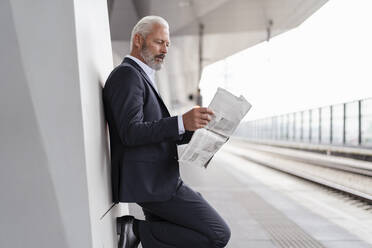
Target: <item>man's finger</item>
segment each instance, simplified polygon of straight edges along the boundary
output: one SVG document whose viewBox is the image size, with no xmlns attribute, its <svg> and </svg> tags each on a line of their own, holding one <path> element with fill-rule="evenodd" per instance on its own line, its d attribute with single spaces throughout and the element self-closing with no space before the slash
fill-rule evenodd
<svg viewBox="0 0 372 248">
<path fill-rule="evenodd" d="M 201 114 L 200 118 L 203 120 L 205 120 L 210 121 L 211 119 L 211 117 L 207 114 Z"/>
<path fill-rule="evenodd" d="M 200 124 L 198 124 L 197 127 L 197 129 L 203 128 L 204 126 Z"/>
<path fill-rule="evenodd" d="M 198 112 L 202 113 L 206 113 L 212 115 L 214 114 L 212 110 L 208 108 L 202 107 L 197 109 L 200 111 Z"/>
</svg>

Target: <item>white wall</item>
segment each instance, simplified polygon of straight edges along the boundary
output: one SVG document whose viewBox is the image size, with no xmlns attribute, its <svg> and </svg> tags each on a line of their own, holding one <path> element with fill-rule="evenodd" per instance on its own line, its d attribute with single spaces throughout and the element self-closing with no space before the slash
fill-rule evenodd
<svg viewBox="0 0 372 248">
<path fill-rule="evenodd" d="M 128 209 L 127 204 L 122 204 L 111 211 L 101 219 L 101 218 L 112 205 L 110 178 L 109 153 L 107 140 L 108 134 L 106 123 L 104 116 L 102 98 L 102 88 L 109 74 L 113 68 L 113 60 L 108 19 L 107 4 L 106 0 L 75 0 L 75 15 L 78 53 L 79 77 L 81 93 L 82 111 L 84 131 L 85 151 L 85 157 L 87 174 L 91 224 L 94 247 L 116 247 L 116 234 L 115 217 L 118 215 L 123 215 L 128 213 Z"/>
<path fill-rule="evenodd" d="M 22 0 L 1 0 L 0 5 L 0 28 L 1 32 L 0 59 L 0 72 L 2 76 L 0 87 L 0 209 L 1 213 L 0 232 L 0 247 L 106 247 L 116 247 L 114 228 L 114 213 L 110 212 L 104 219 L 99 219 L 111 204 L 111 192 L 109 180 L 109 172 L 107 138 L 102 106 L 101 93 L 102 85 L 112 68 L 112 60 L 106 0 L 67 0 L 63 1 L 47 0 L 32 1 Z"/>
</svg>

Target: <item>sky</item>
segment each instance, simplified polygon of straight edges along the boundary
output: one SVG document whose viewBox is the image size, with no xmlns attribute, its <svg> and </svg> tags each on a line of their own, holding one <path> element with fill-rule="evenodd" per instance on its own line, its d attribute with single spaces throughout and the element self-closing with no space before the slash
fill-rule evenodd
<svg viewBox="0 0 372 248">
<path fill-rule="evenodd" d="M 272 38 L 269 42 L 264 42 L 240 52 L 206 67 L 203 71 L 200 86 L 203 97 L 203 105 L 207 106 L 216 91 L 217 87 L 222 87 L 237 95 L 243 95 L 253 106 L 244 120 L 253 120 L 318 107 L 368 98 L 372 98 L 372 17 L 371 13 L 372 7 L 372 0 L 334 0 L 327 3 L 298 27 L 285 33 Z"/>
</svg>

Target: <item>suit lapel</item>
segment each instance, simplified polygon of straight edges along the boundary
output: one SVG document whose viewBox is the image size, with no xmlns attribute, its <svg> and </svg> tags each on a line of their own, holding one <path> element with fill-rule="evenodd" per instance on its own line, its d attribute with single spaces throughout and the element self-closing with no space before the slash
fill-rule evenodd
<svg viewBox="0 0 372 248">
<path fill-rule="evenodd" d="M 145 80 L 146 82 L 151 88 L 157 97 L 158 100 L 160 104 L 161 104 L 168 114 L 169 116 L 170 114 L 166 106 L 161 97 L 151 82 L 151 81 L 147 74 L 143 70 L 136 62 L 129 58 L 125 58 L 123 61 L 123 63 L 127 63 L 129 64 L 135 68 L 140 72 L 142 76 Z"/>
</svg>

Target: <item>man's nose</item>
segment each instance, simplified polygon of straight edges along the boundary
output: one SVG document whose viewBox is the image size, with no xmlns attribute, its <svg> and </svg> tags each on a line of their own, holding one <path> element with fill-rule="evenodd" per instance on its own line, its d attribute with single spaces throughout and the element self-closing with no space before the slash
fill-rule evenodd
<svg viewBox="0 0 372 248">
<path fill-rule="evenodd" d="M 166 44 L 163 44 L 161 48 L 161 52 L 165 54 L 167 54 L 168 50 L 168 48 Z"/>
</svg>

